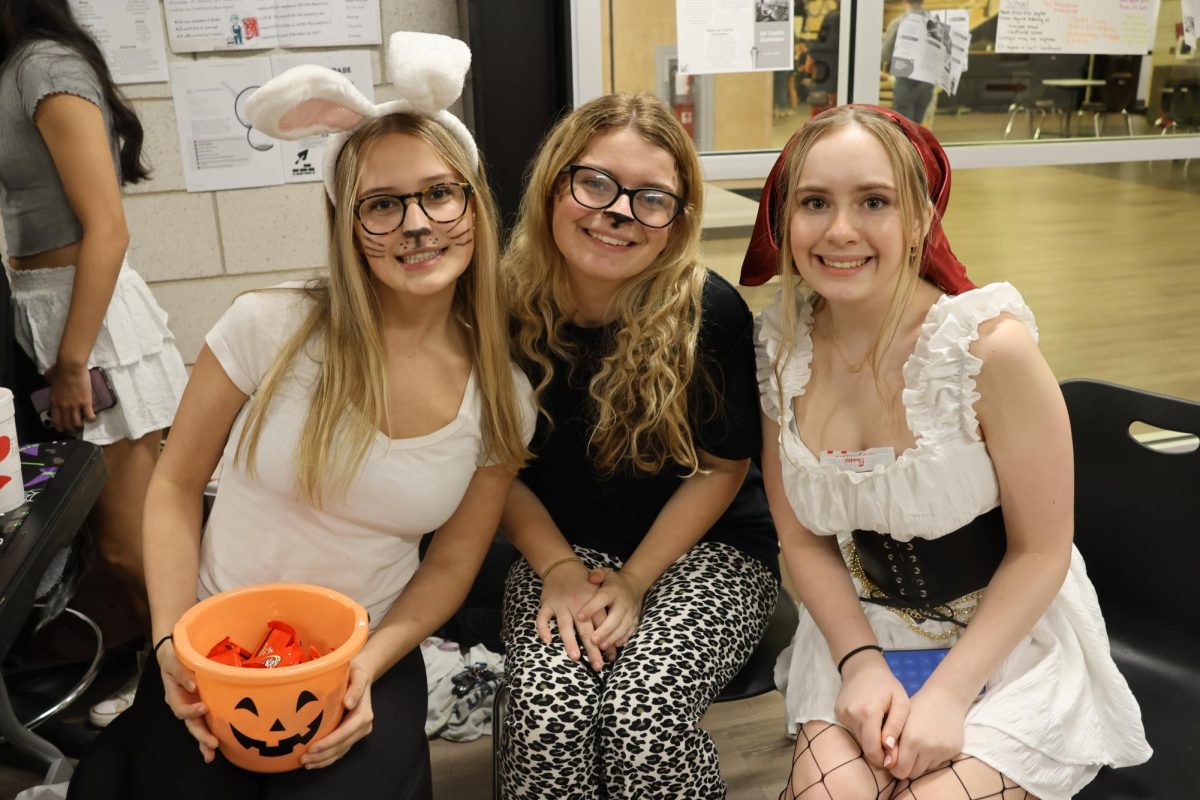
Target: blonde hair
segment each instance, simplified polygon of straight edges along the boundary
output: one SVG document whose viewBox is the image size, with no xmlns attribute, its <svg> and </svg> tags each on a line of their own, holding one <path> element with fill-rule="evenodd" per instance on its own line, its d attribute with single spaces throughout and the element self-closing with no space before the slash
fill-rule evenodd
<svg viewBox="0 0 1200 800">
<path fill-rule="evenodd" d="M 435 121 L 421 115 L 391 114 L 368 122 L 353 133 L 340 152 L 335 169 L 336 203 L 326 203 L 330 273 L 303 288 L 311 304 L 305 319 L 275 359 L 254 396 L 238 445 L 238 455 L 252 470 L 268 408 L 297 354 L 311 346 L 320 369 L 297 450 L 297 481 L 304 498 L 320 506 L 326 486 L 343 493 L 364 462 L 376 431 L 390 426 L 386 351 L 382 337 L 380 302 L 368 266 L 354 243 L 354 207 L 363 165 L 373 145 L 388 134 L 412 135 L 429 145 L 438 156 L 473 187 L 474 253 L 470 265 L 456 282 L 451 312 L 465 325 L 481 396 L 481 434 L 487 460 L 518 470 L 528 459 L 508 352 L 504 288 L 498 272 L 499 251 L 496 207 L 481 163 L 475 170 L 458 140 Z"/>
<path fill-rule="evenodd" d="M 934 211 L 930 202 L 926 172 L 919 153 L 899 125 L 885 115 L 873 109 L 855 106 L 839 106 L 818 116 L 804 125 L 788 150 L 779 190 L 784 200 L 780 205 L 779 217 L 774 222 L 780 244 L 780 270 L 783 298 L 812 297 L 814 310 L 821 308 L 822 300 L 802 279 L 795 267 L 790 244 L 790 221 L 802 198 L 795 188 L 813 145 L 826 135 L 855 126 L 865 129 L 880 142 L 890 161 L 897 189 L 897 204 L 906 234 L 906 255 L 884 318 L 869 350 L 868 359 L 879 389 L 879 363 L 899 328 L 905 307 L 917 288 L 925 241 Z M 795 302 L 783 302 L 781 306 L 783 340 L 774 365 L 778 375 L 794 349 L 797 323 Z"/>
<path fill-rule="evenodd" d="M 594 408 L 589 445 L 594 465 L 609 473 L 626 464 L 644 472 L 658 472 L 671 459 L 693 474 L 701 469 L 689 422 L 689 388 L 695 378 L 709 382 L 696 354 L 701 315 L 701 299 L 707 271 L 698 259 L 703 190 L 699 160 L 690 138 L 663 102 L 649 94 L 604 96 L 579 107 L 561 120 L 543 141 L 531 167 L 516 226 L 503 261 L 513 300 L 515 356 L 536 369 L 539 379 L 535 389 L 539 403 L 553 376 L 552 357 L 559 357 L 574 365 L 576 353 L 562 335 L 575 306 L 568 282 L 567 265 L 552 236 L 553 208 L 561 192 L 569 191 L 561 173 L 583 153 L 596 136 L 622 129 L 631 130 L 672 156 L 680 181 L 679 194 L 686 200 L 683 212 L 672 224 L 665 248 L 645 270 L 621 284 L 612 301 L 615 324 L 611 347 L 587 387 Z"/>
</svg>

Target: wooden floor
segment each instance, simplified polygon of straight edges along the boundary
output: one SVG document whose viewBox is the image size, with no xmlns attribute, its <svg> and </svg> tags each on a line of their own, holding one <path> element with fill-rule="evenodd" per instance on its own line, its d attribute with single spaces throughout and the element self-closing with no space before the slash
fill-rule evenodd
<svg viewBox="0 0 1200 800">
<path fill-rule="evenodd" d="M 994 142 L 1004 141 L 1003 133 L 1008 121 L 1008 113 L 984 112 L 972 112 L 957 114 L 936 114 L 926 121 L 943 144 Z M 770 145 L 774 149 L 781 149 L 799 125 L 811 116 L 811 107 L 803 103 L 791 116 L 773 119 Z M 1107 137 L 1127 135 L 1126 123 L 1119 114 L 1106 114 L 1102 121 L 1102 134 Z M 1035 124 L 1042 124 L 1041 139 L 1054 139 L 1062 135 L 1062 117 L 1044 117 L 1035 119 Z M 1092 114 L 1073 115 L 1070 121 L 1072 135 L 1092 136 L 1094 132 Z M 1130 116 L 1135 136 L 1156 135 L 1162 131 L 1154 128 L 1153 120 L 1137 114 Z M 1009 141 L 1032 139 L 1028 116 L 1020 114 L 1015 118 Z"/>
<path fill-rule="evenodd" d="M 720 754 L 722 774 L 729 788 L 728 800 L 777 800 L 787 778 L 790 766 L 793 742 L 785 735 L 782 695 L 774 692 L 754 699 L 714 705 L 701 724 L 712 736 Z M 474 742 L 459 744 L 438 739 L 431 742 L 435 797 L 439 800 L 484 800 L 491 797 L 492 773 L 492 738 L 484 737 Z"/>
<path fill-rule="evenodd" d="M 1091 377 L 1200 401 L 1200 178 L 1199 159 L 1185 176 L 1182 163 L 1148 162 L 1061 167 L 959 170 L 954 174 L 952 195 L 944 225 L 952 247 L 976 284 L 1009 280 L 1023 295 L 1038 319 L 1041 349 L 1058 378 Z M 704 254 L 714 268 L 736 283 L 748 236 L 706 240 Z M 754 311 L 773 301 L 776 288 L 770 284 L 742 290 Z"/>
</svg>

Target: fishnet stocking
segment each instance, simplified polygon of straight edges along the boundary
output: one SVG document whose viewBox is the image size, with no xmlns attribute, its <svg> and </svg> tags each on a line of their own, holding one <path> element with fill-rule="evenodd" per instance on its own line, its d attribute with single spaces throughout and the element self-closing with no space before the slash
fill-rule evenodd
<svg viewBox="0 0 1200 800">
<path fill-rule="evenodd" d="M 810 722 L 803 725 L 798 733 L 791 774 L 778 800 L 955 800 L 1037 800 L 1039 799 L 993 768 L 973 757 L 963 755 L 913 780 L 898 781 L 885 770 L 876 769 L 867 762 L 861 747 L 845 729 L 827 722 Z"/>
<path fill-rule="evenodd" d="M 862 749 L 845 729 L 827 722 L 810 722 L 803 725 L 798 734 L 791 774 L 787 785 L 781 793 L 779 800 L 864 800 L 870 796 L 877 800 L 889 800 L 897 781 L 885 771 L 873 768 L 866 760 Z"/>
<path fill-rule="evenodd" d="M 899 786 L 891 800 L 1038 800 L 1006 776 L 984 763 L 973 757 L 963 755 Z"/>
</svg>

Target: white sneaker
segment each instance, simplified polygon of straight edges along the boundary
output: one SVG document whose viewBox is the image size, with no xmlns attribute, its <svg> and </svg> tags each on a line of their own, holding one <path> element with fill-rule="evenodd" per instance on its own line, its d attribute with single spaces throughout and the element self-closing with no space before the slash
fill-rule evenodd
<svg viewBox="0 0 1200 800">
<path fill-rule="evenodd" d="M 140 668 L 125 684 L 108 697 L 92 706 L 89 711 L 88 718 L 90 723 L 94 726 L 102 728 L 108 725 L 133 704 L 137 687 L 141 674 Z"/>
</svg>

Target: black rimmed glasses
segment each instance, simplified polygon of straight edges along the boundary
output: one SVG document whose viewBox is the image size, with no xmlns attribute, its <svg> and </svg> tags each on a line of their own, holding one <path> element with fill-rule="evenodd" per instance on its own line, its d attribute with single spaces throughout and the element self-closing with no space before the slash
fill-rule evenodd
<svg viewBox="0 0 1200 800">
<path fill-rule="evenodd" d="M 404 221 L 410 200 L 414 199 L 429 220 L 440 223 L 449 223 L 457 221 L 466 213 L 468 201 L 474 188 L 467 182 L 445 182 L 432 185 L 420 191 L 401 195 L 375 194 L 360 199 L 355 205 L 355 214 L 363 228 L 369 233 L 375 235 L 387 235 L 400 228 Z"/>
<path fill-rule="evenodd" d="M 631 189 L 623 187 L 614 177 L 599 169 L 577 164 L 566 167 L 563 174 L 569 174 L 571 194 L 576 201 L 585 207 L 598 210 L 607 209 L 614 205 L 623 194 L 629 197 L 632 216 L 641 224 L 651 228 L 664 228 L 671 224 L 683 211 L 685 204 L 684 199 L 663 189 L 650 187 Z"/>
</svg>

